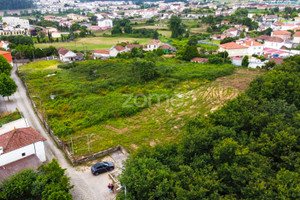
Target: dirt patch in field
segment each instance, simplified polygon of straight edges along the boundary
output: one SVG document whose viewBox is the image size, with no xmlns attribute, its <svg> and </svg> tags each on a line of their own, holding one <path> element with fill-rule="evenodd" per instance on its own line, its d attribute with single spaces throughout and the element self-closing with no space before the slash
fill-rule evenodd
<svg viewBox="0 0 300 200">
<path fill-rule="evenodd" d="M 229 87 L 237 89 L 240 91 L 243 91 L 249 87 L 250 82 L 258 76 L 263 74 L 263 72 L 256 70 L 241 69 L 237 69 L 236 73 L 233 74 L 229 76 L 221 77 L 216 79 L 216 82 L 220 84 L 220 86 L 227 87 Z"/>
</svg>

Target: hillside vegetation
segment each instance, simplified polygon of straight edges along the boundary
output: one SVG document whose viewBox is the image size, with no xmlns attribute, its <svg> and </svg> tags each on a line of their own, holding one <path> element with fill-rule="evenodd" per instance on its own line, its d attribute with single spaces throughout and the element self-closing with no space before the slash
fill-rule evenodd
<svg viewBox="0 0 300 200">
<path fill-rule="evenodd" d="M 32 8 L 33 6 L 33 1 L 31 0 L 0 0 L 0 10 L 10 10 L 21 9 Z"/>
<path fill-rule="evenodd" d="M 131 158 L 127 160 L 121 181 L 127 188 L 127 199 L 255 199 L 300 199 L 299 181 L 300 173 L 299 169 L 300 143 L 300 55 L 288 59 L 280 66 L 251 82 L 250 88 L 233 100 L 229 101 L 226 105 L 207 116 L 199 115 L 186 124 L 186 130 L 180 142 L 161 145 L 157 144 L 154 148 L 143 148 L 132 154 Z M 125 198 L 121 192 L 120 199 Z"/>
<path fill-rule="evenodd" d="M 177 98 L 186 103 L 191 97 L 181 98 L 184 94 L 197 88 L 202 94 L 207 86 L 209 87 L 212 81 L 219 77 L 228 75 L 234 73 L 234 66 L 230 65 L 205 65 L 173 60 L 168 60 L 160 59 L 154 63 L 150 61 L 143 61 L 112 59 L 114 60 L 94 61 L 87 61 L 76 64 L 70 64 L 62 65 L 57 68 L 59 62 L 55 61 L 31 63 L 20 68 L 21 74 L 27 74 L 22 78 L 27 81 L 31 95 L 41 97 L 43 105 L 46 109 L 50 124 L 55 133 L 61 138 L 67 141 L 70 136 L 76 136 L 92 134 L 93 143 L 92 147 L 94 151 L 102 150 L 120 144 L 128 147 L 132 144 L 137 144 L 148 143 L 151 138 L 147 139 L 151 132 L 146 132 L 147 136 L 141 133 L 142 129 L 138 129 L 136 134 L 133 135 L 131 131 L 127 134 L 120 134 L 114 133 L 111 129 L 125 128 L 132 124 L 128 124 L 129 118 L 135 116 L 146 108 L 150 109 L 157 104 L 162 106 L 166 99 L 173 98 Z M 153 135 L 154 139 L 159 139 L 163 138 L 167 139 L 165 134 L 172 134 L 172 129 L 166 129 L 165 132 L 153 128 Z M 86 144 L 86 139 L 75 144 L 75 148 L 79 149 Z M 182 108 L 175 102 L 168 107 L 177 107 L 179 113 Z M 205 108 L 205 104 L 199 99 L 197 104 L 202 104 Z M 39 105 L 39 99 L 35 97 L 37 107 Z M 148 115 L 149 120 L 145 119 L 146 123 L 152 118 Z M 51 100 L 50 95 L 55 96 L 55 98 Z M 127 123 L 119 122 L 126 119 Z M 148 123 L 148 130 L 152 127 Z M 142 125 L 142 122 L 134 122 Z M 80 154 L 88 152 L 76 152 Z M 231 95 L 230 90 L 228 95 Z"/>
</svg>

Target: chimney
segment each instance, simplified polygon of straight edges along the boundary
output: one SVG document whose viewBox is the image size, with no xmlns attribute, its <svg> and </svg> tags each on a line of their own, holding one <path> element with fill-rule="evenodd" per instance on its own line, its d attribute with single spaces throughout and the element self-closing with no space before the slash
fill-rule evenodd
<svg viewBox="0 0 300 200">
<path fill-rule="evenodd" d="M 0 155 L 3 154 L 3 147 L 0 147 Z"/>
</svg>

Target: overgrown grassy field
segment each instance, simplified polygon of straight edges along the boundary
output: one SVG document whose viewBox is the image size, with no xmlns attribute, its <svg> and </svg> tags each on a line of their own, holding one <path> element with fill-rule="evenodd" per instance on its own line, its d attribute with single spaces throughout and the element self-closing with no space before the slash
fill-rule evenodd
<svg viewBox="0 0 300 200">
<path fill-rule="evenodd" d="M 186 120 L 198 114 L 205 114 L 216 109 L 230 99 L 235 97 L 238 93 L 246 88 L 251 80 L 259 73 L 255 71 L 240 70 L 231 76 L 235 68 L 231 65 L 222 65 L 222 66 L 181 62 L 174 59 L 160 59 L 156 61 L 156 68 L 160 75 L 157 79 L 146 82 L 141 82 L 132 75 L 132 66 L 134 61 L 114 59 L 101 61 L 85 61 L 70 70 L 56 68 L 57 61 L 32 63 L 21 67 L 20 71 L 25 74 L 32 95 L 42 97 L 43 106 L 47 109 L 50 125 L 57 135 L 68 143 L 71 137 L 74 143 L 74 153 L 78 156 L 87 154 L 87 135 L 91 137 L 91 153 L 96 152 L 121 144 L 130 152 L 142 145 L 152 145 L 172 141 L 178 141 L 181 136 L 181 131 Z M 53 101 L 49 95 L 55 95 Z"/>
<path fill-rule="evenodd" d="M 2 125 L 19 119 L 22 117 L 20 113 L 18 112 L 20 111 L 16 111 L 14 112 L 10 112 L 0 113 L 0 127 L 2 127 Z"/>
<path fill-rule="evenodd" d="M 36 47 L 43 48 L 47 47 L 52 46 L 59 48 L 59 47 L 63 47 L 67 48 L 71 50 L 78 50 L 78 51 L 87 49 L 88 50 L 102 50 L 109 49 L 113 46 L 120 42 L 128 42 L 130 43 L 137 42 L 141 44 L 146 44 L 152 39 L 150 38 L 138 38 L 118 37 L 89 37 L 87 38 L 80 38 L 75 41 L 68 42 L 50 43 L 43 43 L 35 44 Z"/>
</svg>

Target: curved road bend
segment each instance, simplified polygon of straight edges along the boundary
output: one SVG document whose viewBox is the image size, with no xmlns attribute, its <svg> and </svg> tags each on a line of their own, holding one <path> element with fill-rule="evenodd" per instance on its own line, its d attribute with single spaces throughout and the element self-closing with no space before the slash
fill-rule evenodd
<svg viewBox="0 0 300 200">
<path fill-rule="evenodd" d="M 30 101 L 26 94 L 26 90 L 22 82 L 16 73 L 16 67 L 14 67 L 12 73 L 12 79 L 17 83 L 18 87 L 17 91 L 10 97 L 10 101 L 5 105 L 8 107 L 16 107 L 22 112 L 24 116 L 27 120 L 30 126 L 34 128 L 46 138 L 45 147 L 47 160 L 50 161 L 54 158 L 56 158 L 62 168 L 66 168 L 66 173 L 70 178 L 70 182 L 75 186 L 71 191 L 74 200 L 107 200 L 111 198 L 106 198 L 105 191 L 93 191 L 88 185 L 87 181 L 80 171 L 76 171 L 70 163 L 68 163 L 64 156 L 65 156 L 63 152 L 57 147 L 55 142 L 50 137 L 44 128 L 41 124 L 33 109 Z M 96 182 L 92 184 L 97 184 Z"/>
</svg>

